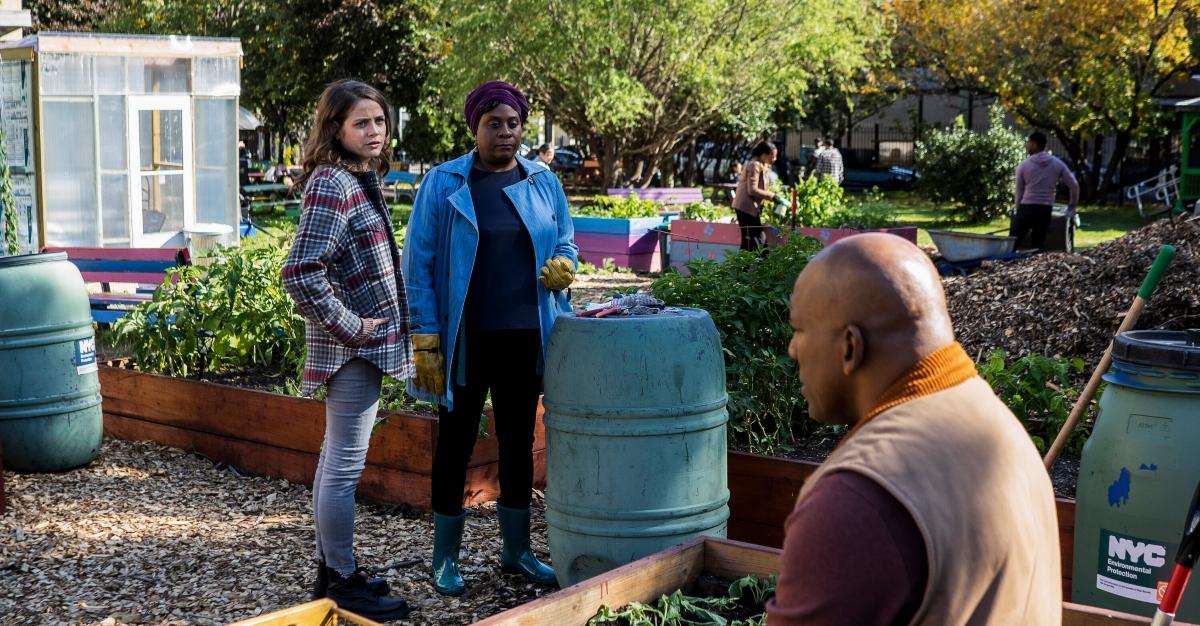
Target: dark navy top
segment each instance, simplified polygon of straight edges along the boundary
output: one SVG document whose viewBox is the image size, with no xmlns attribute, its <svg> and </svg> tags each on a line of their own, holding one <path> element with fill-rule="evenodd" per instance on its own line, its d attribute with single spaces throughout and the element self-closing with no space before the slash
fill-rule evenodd
<svg viewBox="0 0 1200 626">
<path fill-rule="evenodd" d="M 532 240 L 516 209 L 504 188 L 523 180 L 523 172 L 519 166 L 503 172 L 493 172 L 472 168 L 468 181 L 480 236 L 465 306 L 467 330 L 539 329 L 536 280 L 538 275 Z"/>
</svg>

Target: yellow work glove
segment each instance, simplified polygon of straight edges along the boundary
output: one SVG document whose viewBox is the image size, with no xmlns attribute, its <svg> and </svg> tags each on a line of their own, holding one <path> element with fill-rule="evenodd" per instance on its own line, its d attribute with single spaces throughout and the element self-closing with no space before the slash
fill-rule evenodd
<svg viewBox="0 0 1200 626">
<path fill-rule="evenodd" d="M 552 290 L 561 290 L 571 285 L 574 279 L 574 267 L 572 262 L 569 258 L 562 256 L 557 256 L 548 260 L 541 270 L 541 275 L 538 281 L 546 288 Z"/>
<path fill-rule="evenodd" d="M 445 392 L 445 362 L 440 350 L 440 338 L 438 334 L 412 334 L 413 351 L 416 370 L 416 375 L 412 383 L 419 388 L 440 395 Z"/>
</svg>

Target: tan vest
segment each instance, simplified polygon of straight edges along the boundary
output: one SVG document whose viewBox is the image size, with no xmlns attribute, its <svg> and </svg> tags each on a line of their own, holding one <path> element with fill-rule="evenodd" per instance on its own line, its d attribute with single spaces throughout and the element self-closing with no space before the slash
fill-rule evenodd
<svg viewBox="0 0 1200 626">
<path fill-rule="evenodd" d="M 1022 426 L 982 379 L 974 377 L 958 385 L 901 404 L 875 416 L 844 441 L 806 483 L 799 496 L 800 502 L 823 475 L 836 471 L 854 471 L 872 479 L 894 496 L 912 515 L 925 540 L 928 563 L 928 581 L 922 604 L 911 623 L 918 625 L 1060 625 L 1062 609 L 1058 532 L 1052 485 L 1035 448 Z"/>
</svg>

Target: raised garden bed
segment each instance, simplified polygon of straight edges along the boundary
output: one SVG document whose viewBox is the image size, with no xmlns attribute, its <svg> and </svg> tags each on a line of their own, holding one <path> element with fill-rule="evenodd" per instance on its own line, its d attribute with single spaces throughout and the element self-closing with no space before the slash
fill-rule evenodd
<svg viewBox="0 0 1200 626">
<path fill-rule="evenodd" d="M 612 259 L 615 265 L 643 271 L 659 271 L 663 269 L 657 227 L 665 221 L 663 217 L 630 218 L 572 217 L 576 244 L 579 248 L 579 258 L 598 266 L 603 264 L 604 259 Z"/>
<path fill-rule="evenodd" d="M 649 603 L 676 590 L 692 588 L 701 574 L 709 574 L 729 578 L 736 578 L 748 575 L 763 576 L 778 574 L 780 550 L 709 537 L 702 537 L 652 555 L 527 604 L 509 610 L 476 623 L 476 626 L 530 626 L 548 624 L 559 626 L 583 626 L 603 606 L 618 608 L 633 602 Z M 1064 602 L 1062 623 L 1066 626 L 1127 626 L 1149 624 L 1151 619 Z"/>
<path fill-rule="evenodd" d="M 680 219 L 671 222 L 670 266 L 681 272 L 687 273 L 685 265 L 688 261 L 699 258 L 721 261 L 725 254 L 739 250 L 741 234 L 739 225 L 732 223 L 710 222 Z M 888 232 L 916 243 L 917 227 L 901 227 L 867 230 L 836 228 L 819 228 L 799 227 L 795 232 L 817 239 L 826 245 L 852 235 L 868 232 Z M 768 245 L 777 245 L 786 240 L 788 234 L 768 225 L 765 229 Z"/>
<path fill-rule="evenodd" d="M 250 474 L 282 478 L 300 484 L 311 484 L 324 435 L 324 402 L 208 382 L 178 378 L 103 365 L 99 369 L 106 435 L 125 440 L 148 440 L 196 452 Z M 429 508 L 432 461 L 437 439 L 438 419 L 434 416 L 380 411 L 386 421 L 374 432 L 358 493 L 364 500 Z M 463 501 L 468 506 L 493 500 L 498 496 L 498 451 L 494 427 L 489 418 L 489 437 L 478 441 L 470 460 Z M 534 444 L 535 484 L 545 485 L 545 435 L 539 405 Z"/>
<path fill-rule="evenodd" d="M 730 539 L 767 546 L 782 548 L 784 535 L 784 522 L 793 509 L 796 499 L 803 484 L 818 467 L 819 463 L 730 451 L 728 458 L 728 483 L 730 488 L 728 535 Z M 1056 504 L 1058 520 L 1062 578 L 1064 598 L 1069 599 L 1072 581 L 1075 520 L 1075 500 L 1058 498 Z"/>
</svg>

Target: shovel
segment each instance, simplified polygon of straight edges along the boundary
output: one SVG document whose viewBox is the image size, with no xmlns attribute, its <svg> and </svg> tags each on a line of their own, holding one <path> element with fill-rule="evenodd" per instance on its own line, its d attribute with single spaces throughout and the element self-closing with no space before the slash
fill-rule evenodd
<svg viewBox="0 0 1200 626">
<path fill-rule="evenodd" d="M 1164 593 L 1163 597 L 1150 626 L 1167 626 L 1172 623 L 1182 596 L 1187 584 L 1200 551 L 1200 484 L 1198 484 L 1188 511 L 1182 540 L 1176 558 L 1176 564 Z"/>
</svg>

